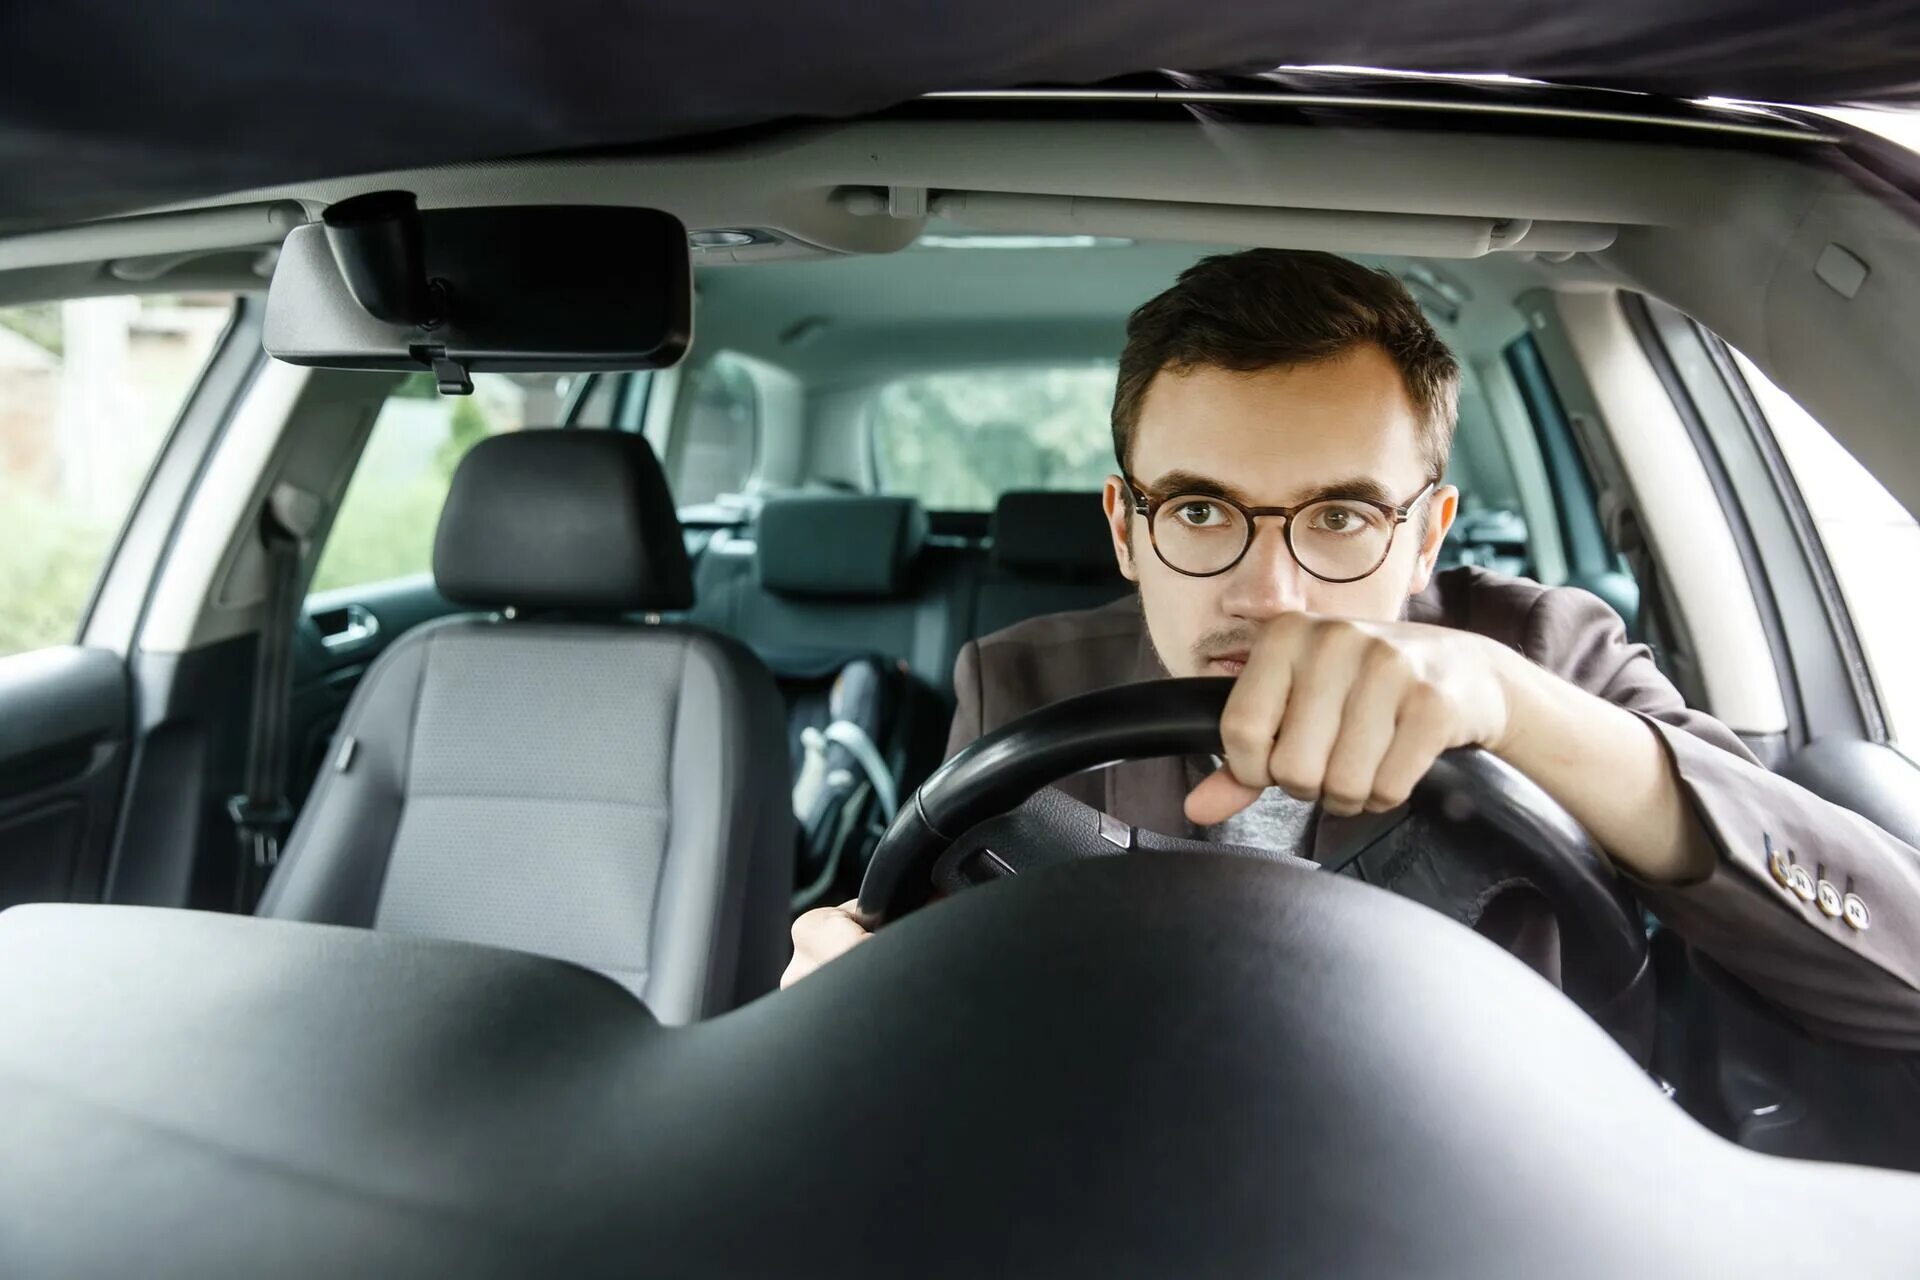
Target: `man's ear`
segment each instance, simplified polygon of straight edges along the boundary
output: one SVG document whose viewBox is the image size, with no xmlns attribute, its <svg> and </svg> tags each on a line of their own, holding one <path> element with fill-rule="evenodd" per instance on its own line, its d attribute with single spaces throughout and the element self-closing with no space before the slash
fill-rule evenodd
<svg viewBox="0 0 1920 1280">
<path fill-rule="evenodd" d="M 1417 518 L 1423 535 L 1415 569 L 1408 587 L 1408 596 L 1417 594 L 1425 589 L 1430 582 L 1439 551 L 1458 513 L 1459 490 L 1453 485 L 1441 485 L 1427 498 L 1423 515 Z"/>
<path fill-rule="evenodd" d="M 1106 480 L 1103 491 L 1103 503 L 1119 571 L 1129 581 L 1138 582 L 1138 577 L 1133 562 L 1130 534 L 1132 516 L 1131 497 L 1123 480 L 1117 476 L 1109 475 Z"/>
</svg>

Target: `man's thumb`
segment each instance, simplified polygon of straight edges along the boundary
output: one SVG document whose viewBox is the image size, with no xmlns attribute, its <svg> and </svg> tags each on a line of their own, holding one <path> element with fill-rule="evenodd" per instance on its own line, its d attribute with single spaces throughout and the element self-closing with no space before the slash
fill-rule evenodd
<svg viewBox="0 0 1920 1280">
<path fill-rule="evenodd" d="M 1227 768 L 1221 767 L 1195 787 L 1186 798 L 1184 808 L 1187 818 L 1197 826 L 1212 826 L 1249 807 L 1261 793 L 1261 789 L 1250 787 L 1238 781 Z"/>
</svg>

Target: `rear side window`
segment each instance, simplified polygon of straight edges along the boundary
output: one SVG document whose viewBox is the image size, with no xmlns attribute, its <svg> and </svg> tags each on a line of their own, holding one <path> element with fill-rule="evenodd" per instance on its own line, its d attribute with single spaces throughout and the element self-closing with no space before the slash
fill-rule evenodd
<svg viewBox="0 0 1920 1280">
<path fill-rule="evenodd" d="M 235 298 L 225 295 L 110 296 L 0 308 L 0 656 L 75 642 L 96 581 L 163 444 L 232 316 Z"/>
<path fill-rule="evenodd" d="M 1065 367 L 994 369 L 941 372 L 898 379 L 879 388 L 871 405 L 871 434 L 877 478 L 884 491 L 917 497 L 928 508 L 947 510 L 988 510 L 1003 492 L 1022 489 L 1094 490 L 1114 471 L 1110 417 L 1117 368 L 1113 362 L 1097 362 Z"/>
<path fill-rule="evenodd" d="M 496 433 L 561 424 L 582 374 L 477 374 L 471 396 L 441 396 L 430 374 L 420 373 L 402 379 L 384 402 L 322 550 L 312 586 L 314 592 L 361 585 L 430 572 L 433 538 L 455 467 L 476 442 Z M 574 418 L 576 426 L 603 426 L 612 402 L 590 394 Z"/>
</svg>

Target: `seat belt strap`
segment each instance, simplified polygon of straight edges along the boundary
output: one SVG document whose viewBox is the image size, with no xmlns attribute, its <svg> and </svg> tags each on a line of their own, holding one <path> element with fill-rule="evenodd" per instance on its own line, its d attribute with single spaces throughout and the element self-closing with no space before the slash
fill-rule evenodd
<svg viewBox="0 0 1920 1280">
<path fill-rule="evenodd" d="M 262 508 L 258 530 L 265 556 L 266 592 L 254 672 L 252 710 L 242 792 L 230 798 L 227 806 L 238 844 L 235 906 L 242 914 L 251 912 L 275 864 L 292 817 L 287 798 L 287 735 L 292 689 L 292 644 L 297 620 L 300 573 L 307 538 L 317 519 L 320 504 L 313 497 L 289 485 L 277 485 Z"/>
</svg>

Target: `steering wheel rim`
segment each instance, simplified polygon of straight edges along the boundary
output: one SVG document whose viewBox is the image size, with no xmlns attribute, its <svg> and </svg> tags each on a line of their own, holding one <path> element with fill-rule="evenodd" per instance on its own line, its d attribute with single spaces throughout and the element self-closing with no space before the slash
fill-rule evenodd
<svg viewBox="0 0 1920 1280">
<path fill-rule="evenodd" d="M 1101 690 L 1042 707 L 983 737 L 942 765 L 901 807 L 873 855 L 861 887 L 859 907 L 864 924 L 873 929 L 916 909 L 931 897 L 933 869 L 942 855 L 976 825 L 1014 809 L 1043 788 L 1072 773 L 1122 760 L 1220 752 L 1219 718 L 1234 682 L 1227 677 L 1162 679 Z M 1483 750 L 1470 748 L 1445 752 L 1414 790 L 1408 811 L 1476 830 L 1487 840 L 1499 840 L 1526 865 L 1526 882 L 1539 891 L 1561 924 L 1563 953 L 1582 957 L 1580 992 L 1569 981 L 1566 991 L 1598 1017 L 1628 991 L 1644 986 L 1648 945 L 1638 907 L 1608 860 L 1570 814 L 1528 778 Z M 1351 858 L 1341 856 L 1326 864 L 1336 869 Z"/>
</svg>

